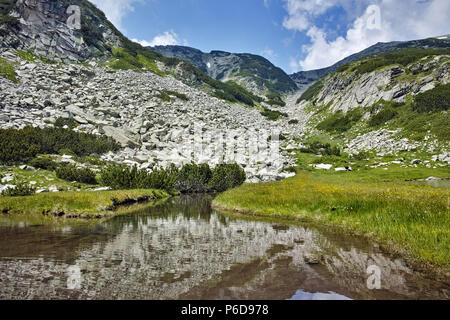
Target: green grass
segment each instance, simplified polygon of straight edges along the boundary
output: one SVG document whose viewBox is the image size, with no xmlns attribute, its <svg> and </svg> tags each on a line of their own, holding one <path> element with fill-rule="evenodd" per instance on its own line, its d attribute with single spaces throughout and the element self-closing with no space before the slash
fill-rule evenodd
<svg viewBox="0 0 450 320">
<path fill-rule="evenodd" d="M 324 82 L 323 79 L 317 81 L 305 91 L 297 101 L 297 104 L 303 101 L 310 101 L 322 90 L 324 86 Z"/>
<path fill-rule="evenodd" d="M 146 202 L 154 200 L 160 200 L 169 196 L 166 192 L 158 190 L 130 190 L 126 191 L 78 192 L 69 192 L 47 193 L 23 197 L 8 197 L 0 196 L 0 212 L 7 215 L 40 215 L 87 219 L 92 218 L 101 218 L 114 215 L 118 207 L 135 203 Z"/>
<path fill-rule="evenodd" d="M 440 175 L 436 170 L 396 168 L 388 170 L 376 169 L 365 172 L 341 173 L 330 172 L 322 173 L 310 173 L 302 171 L 296 177 L 280 182 L 257 184 L 247 184 L 219 195 L 213 203 L 216 208 L 250 214 L 330 224 L 351 232 L 369 235 L 377 239 L 391 249 L 402 253 L 409 258 L 429 265 L 450 268 L 450 222 L 449 207 L 450 189 L 409 185 L 403 180 L 409 178 L 425 178 L 431 175 Z M 441 170 L 440 174 L 450 178 L 449 168 Z"/>
<path fill-rule="evenodd" d="M 355 110 L 350 111 L 345 114 L 340 111 L 331 115 L 323 121 L 317 125 L 317 129 L 325 131 L 329 133 L 342 133 L 347 131 L 351 129 L 363 116 L 362 112 L 358 109 L 353 109 Z"/>
<path fill-rule="evenodd" d="M 17 75 L 15 71 L 15 69 L 12 63 L 9 63 L 6 59 L 2 58 L 0 58 L 0 76 L 3 76 L 4 78 L 9 80 L 15 83 L 19 83 L 19 80 L 17 79 Z"/>
<path fill-rule="evenodd" d="M 267 119 L 272 121 L 276 121 L 283 117 L 287 117 L 289 116 L 285 113 L 284 113 L 277 111 L 264 108 L 263 112 L 262 110 L 261 112 L 261 116 L 262 115 L 267 118 Z"/>
</svg>

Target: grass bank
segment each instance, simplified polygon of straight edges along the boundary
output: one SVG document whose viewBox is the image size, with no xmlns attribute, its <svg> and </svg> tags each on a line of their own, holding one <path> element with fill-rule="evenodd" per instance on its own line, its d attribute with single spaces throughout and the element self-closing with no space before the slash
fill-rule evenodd
<svg viewBox="0 0 450 320">
<path fill-rule="evenodd" d="M 407 177 L 406 169 L 399 168 L 397 174 L 394 170 L 389 173 L 384 170 L 372 170 L 366 173 L 361 172 L 345 173 L 329 173 L 299 172 L 296 177 L 280 182 L 257 184 L 246 184 L 239 188 L 227 191 L 216 198 L 212 206 L 218 209 L 254 215 L 274 217 L 329 224 L 345 231 L 373 237 L 390 250 L 401 253 L 407 258 L 424 266 L 436 266 L 448 270 L 450 266 L 450 190 L 446 188 L 435 188 L 427 186 L 408 185 L 403 179 Z M 427 178 L 416 171 L 411 174 L 416 178 Z"/>
<path fill-rule="evenodd" d="M 0 196 L 0 214 L 7 215 L 43 215 L 51 217 L 57 217 L 69 219 L 98 219 L 113 216 L 117 214 L 123 214 L 126 210 L 122 208 L 128 205 L 160 200 L 170 196 L 164 191 L 158 190 L 126 190 L 122 191 L 80 192 L 68 192 L 46 193 L 23 197 L 8 197 Z"/>
</svg>

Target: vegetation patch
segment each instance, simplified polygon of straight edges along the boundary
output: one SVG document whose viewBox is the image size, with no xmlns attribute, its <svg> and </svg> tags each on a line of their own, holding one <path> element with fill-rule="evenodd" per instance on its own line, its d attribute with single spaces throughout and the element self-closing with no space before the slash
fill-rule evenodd
<svg viewBox="0 0 450 320">
<path fill-rule="evenodd" d="M 77 132 L 69 129 L 57 128 L 39 128 L 27 127 L 21 130 L 9 129 L 0 129 L 0 163 L 11 163 L 30 160 L 40 154 L 58 154 L 60 150 L 68 149 L 78 156 L 84 156 L 94 154 L 102 154 L 111 151 L 115 151 L 119 149 L 119 145 L 111 139 L 104 136 L 100 136 Z"/>
<path fill-rule="evenodd" d="M 450 82 L 449 84 L 437 86 L 437 87 L 433 89 L 417 95 L 414 100 L 413 110 L 421 113 L 428 112 L 447 111 L 450 107 Z"/>
<path fill-rule="evenodd" d="M 225 192 L 216 198 L 214 205 L 218 208 L 265 216 L 293 219 L 331 224 L 362 234 L 370 234 L 385 243 L 393 242 L 392 248 L 402 250 L 409 257 L 427 263 L 440 266 L 449 267 L 450 257 L 450 220 L 448 215 L 450 191 L 446 188 L 436 188 L 421 186 L 412 186 L 393 180 L 396 175 L 379 169 L 384 178 L 368 178 L 369 181 L 363 183 L 359 182 L 365 176 L 361 172 L 316 174 L 301 172 L 295 177 L 282 182 L 259 184 L 245 184 L 239 188 Z M 403 177 L 406 170 L 401 167 Z M 389 184 L 385 182 L 387 177 Z"/>
<path fill-rule="evenodd" d="M 269 120 L 274 121 L 276 121 L 283 117 L 288 117 L 288 114 L 274 110 L 269 110 L 271 109 L 264 108 L 263 112 L 262 110 L 261 113 L 261 114 Z"/>
<path fill-rule="evenodd" d="M 130 168 L 122 165 L 115 165 L 109 166 L 103 169 L 100 175 L 100 180 L 102 184 L 117 190 L 124 189 L 148 189 L 146 188 L 166 190 L 170 192 L 193 193 L 216 192 L 221 192 L 238 186 L 245 182 L 246 177 L 244 170 L 235 164 L 224 164 L 212 169 L 206 164 L 199 165 L 193 164 L 183 166 L 180 170 L 174 166 L 164 169 L 155 170 L 151 172 L 144 170 L 138 170 L 137 167 Z"/>
<path fill-rule="evenodd" d="M 330 116 L 322 122 L 318 124 L 317 129 L 325 131 L 331 133 L 343 133 L 351 129 L 363 116 L 361 110 L 357 109 L 353 109 L 355 110 L 350 111 L 345 114 L 341 111 L 338 112 Z"/>
<path fill-rule="evenodd" d="M 140 202 L 144 202 L 160 200 L 169 196 L 166 192 L 159 190 L 128 190 L 126 191 L 77 192 L 65 192 L 37 194 L 18 198 L 16 197 L 0 197 L 0 212 L 7 214 L 42 215 L 47 216 L 71 219 L 76 218 L 87 219 L 108 217 L 116 214 L 115 210 L 122 205 L 127 205 Z"/>
<path fill-rule="evenodd" d="M 35 187 L 30 185 L 27 183 L 23 181 L 13 181 L 12 184 L 16 187 L 11 187 L 4 190 L 1 194 L 3 196 L 15 197 L 22 196 L 28 196 L 34 194 L 36 191 Z"/>
<path fill-rule="evenodd" d="M 319 80 L 317 81 L 305 91 L 297 101 L 297 105 L 298 104 L 303 101 L 310 101 L 323 89 L 324 85 L 324 80 Z"/>
<path fill-rule="evenodd" d="M 430 49 L 408 48 L 391 52 L 386 52 L 373 55 L 352 63 L 347 64 L 338 68 L 336 72 L 354 72 L 361 74 L 369 73 L 381 68 L 392 65 L 400 65 L 405 67 L 412 63 L 416 62 L 425 57 L 441 55 L 450 55 L 450 49 Z"/>
<path fill-rule="evenodd" d="M 266 96 L 268 100 L 266 103 L 272 106 L 286 107 L 286 104 L 285 102 L 280 95 L 272 92 L 266 95 Z"/>
<path fill-rule="evenodd" d="M 9 27 L 15 27 L 17 26 L 19 22 L 17 18 L 10 16 L 9 15 L 9 14 L 14 7 L 15 5 L 16 0 L 0 0 L 0 25 L 5 25 Z"/>
<path fill-rule="evenodd" d="M 97 184 L 96 175 L 93 171 L 87 168 L 78 168 L 72 164 L 67 164 L 65 165 L 60 165 L 56 170 L 56 176 L 61 179 L 68 181 L 74 181 L 88 184 L 93 185 Z"/>
<path fill-rule="evenodd" d="M 17 74 L 16 74 L 14 66 L 5 59 L 1 58 L 0 59 L 0 75 L 4 77 L 6 79 L 11 81 L 15 83 L 19 83 L 19 81 L 17 78 Z"/>
</svg>

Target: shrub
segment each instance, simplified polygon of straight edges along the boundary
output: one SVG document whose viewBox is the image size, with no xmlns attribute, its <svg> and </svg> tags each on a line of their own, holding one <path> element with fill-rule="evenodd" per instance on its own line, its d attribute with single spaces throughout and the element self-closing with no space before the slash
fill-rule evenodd
<svg viewBox="0 0 450 320">
<path fill-rule="evenodd" d="M 322 122 L 318 124 L 317 129 L 325 131 L 331 133 L 337 132 L 338 133 L 342 133 L 347 131 L 362 118 L 362 114 L 360 110 L 356 109 L 344 114 L 340 111 L 330 116 Z"/>
<path fill-rule="evenodd" d="M 235 164 L 223 164 L 219 165 L 213 170 L 212 177 L 208 184 L 209 190 L 215 192 L 223 192 L 229 189 L 237 187 L 241 185 L 245 182 L 246 178 L 245 172 L 239 165 Z"/>
<path fill-rule="evenodd" d="M 165 92 L 161 92 L 157 97 L 163 101 L 166 102 L 170 102 L 171 100 L 170 96 Z"/>
<path fill-rule="evenodd" d="M 446 110 L 450 109 L 450 82 L 449 84 L 437 86 L 437 87 L 433 89 L 420 94 L 416 96 L 413 106 L 413 110 L 421 113 L 428 112 L 434 112 Z"/>
<path fill-rule="evenodd" d="M 246 181 L 245 172 L 236 164 L 219 165 L 213 170 L 206 164 L 198 165 L 194 164 L 190 164 L 178 169 L 173 165 L 166 169 L 156 170 L 150 173 L 145 170 L 138 170 L 136 166 L 131 168 L 121 165 L 112 165 L 103 169 L 100 175 L 100 180 L 102 184 L 116 190 L 125 189 L 162 189 L 171 192 L 176 190 L 182 193 L 194 193 L 221 192 L 239 185 Z"/>
<path fill-rule="evenodd" d="M 272 106 L 276 106 L 285 107 L 286 105 L 281 96 L 275 93 L 270 93 L 266 95 L 266 96 L 268 100 L 266 103 Z"/>
<path fill-rule="evenodd" d="M 36 168 L 45 170 L 52 171 L 56 170 L 58 168 L 59 164 L 54 161 L 53 160 L 48 158 L 40 157 L 41 158 L 36 158 L 32 159 L 29 163 L 29 165 Z"/>
<path fill-rule="evenodd" d="M 30 185 L 27 183 L 23 181 L 16 181 L 12 183 L 16 186 L 5 189 L 2 193 L 3 196 L 9 196 L 13 197 L 20 196 L 28 196 L 34 194 L 36 191 L 35 187 Z"/>
<path fill-rule="evenodd" d="M 57 119 L 56 120 L 54 124 L 55 127 L 62 128 L 66 126 L 71 129 L 77 127 L 78 123 L 72 118 L 61 118 L 61 117 Z"/>
<path fill-rule="evenodd" d="M 430 49 L 410 48 L 395 51 L 376 54 L 362 60 L 355 64 L 351 67 L 351 71 L 355 71 L 360 74 L 369 73 L 379 68 L 391 65 L 397 65 L 406 66 L 423 58 L 428 56 L 432 56 L 446 54 L 450 54 L 450 50 L 446 49 Z"/>
<path fill-rule="evenodd" d="M 288 123 L 291 124 L 298 124 L 299 122 L 299 120 L 295 119 L 290 120 Z"/>
<path fill-rule="evenodd" d="M 277 121 L 279 118 L 284 117 L 288 117 L 288 114 L 277 111 L 272 110 L 264 108 L 264 109 L 265 110 L 260 113 L 269 120 L 273 121 Z"/>
<path fill-rule="evenodd" d="M 111 151 L 115 151 L 119 149 L 119 145 L 112 139 L 102 136 L 77 132 L 68 129 L 58 128 L 47 128 L 43 129 L 39 128 L 27 127 L 21 130 L 11 129 L 0 129 L 0 162 L 7 163 L 27 161 L 33 158 L 38 154 L 57 154 L 60 150 L 69 149 L 78 156 L 83 156 L 93 154 L 102 154 Z"/>
<path fill-rule="evenodd" d="M 396 117 L 399 114 L 392 108 L 388 107 L 383 109 L 379 112 L 371 117 L 369 121 L 369 126 L 374 127 L 376 127 L 382 125 Z"/>
<path fill-rule="evenodd" d="M 56 169 L 56 174 L 58 178 L 68 181 L 75 181 L 83 183 L 95 185 L 97 182 L 95 173 L 92 170 L 85 168 L 78 169 L 76 166 L 72 164 L 67 165 L 62 165 Z"/>
<path fill-rule="evenodd" d="M 305 148 L 300 149 L 301 152 L 306 153 L 316 154 L 316 155 L 320 154 L 324 156 L 339 156 L 341 155 L 341 151 L 337 146 L 333 146 L 329 143 L 322 143 L 317 141 L 313 141 L 315 142 L 307 143 L 307 147 Z"/>
<path fill-rule="evenodd" d="M 324 81 L 323 80 L 319 80 L 317 81 L 305 91 L 297 101 L 297 104 L 303 101 L 310 101 L 323 89 L 324 85 Z"/>
<path fill-rule="evenodd" d="M 203 193 L 208 192 L 208 188 L 207 184 L 211 179 L 213 174 L 210 168 L 207 164 L 198 165 L 194 164 L 184 165 L 180 171 L 176 182 L 174 186 L 179 192 L 184 193 Z"/>
<path fill-rule="evenodd" d="M 0 58 L 0 75 L 2 76 L 6 79 L 11 81 L 15 83 L 18 83 L 17 75 L 14 68 L 6 59 Z"/>
</svg>

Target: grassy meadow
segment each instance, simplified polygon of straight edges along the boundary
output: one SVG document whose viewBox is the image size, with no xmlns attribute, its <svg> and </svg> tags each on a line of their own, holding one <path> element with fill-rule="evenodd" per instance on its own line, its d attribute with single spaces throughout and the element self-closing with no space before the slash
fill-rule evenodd
<svg viewBox="0 0 450 320">
<path fill-rule="evenodd" d="M 52 217 L 86 219 L 97 218 L 102 218 L 114 215 L 123 210 L 119 207 L 132 204 L 160 200 L 170 196 L 164 191 L 158 190 L 122 190 L 120 191 L 105 191 L 93 192 L 89 191 L 79 192 L 64 192 L 36 194 L 31 196 L 19 197 L 12 197 L 0 196 L 0 213 L 7 216 L 12 215 L 44 215 Z"/>
</svg>

